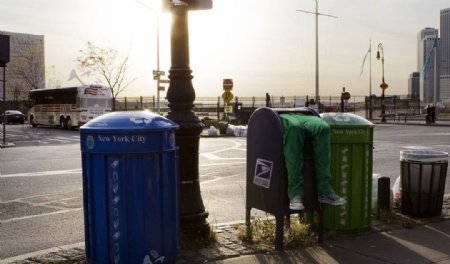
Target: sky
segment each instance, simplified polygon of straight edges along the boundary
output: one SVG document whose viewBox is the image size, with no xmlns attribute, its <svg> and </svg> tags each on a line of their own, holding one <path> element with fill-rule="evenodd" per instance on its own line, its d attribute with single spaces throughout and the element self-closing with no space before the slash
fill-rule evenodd
<svg viewBox="0 0 450 264">
<path fill-rule="evenodd" d="M 315 16 L 297 11 L 302 10 L 315 12 L 315 0 L 213 0 L 213 9 L 189 12 L 190 66 L 194 76 L 193 84 L 197 97 L 222 95 L 224 78 L 233 78 L 234 86 L 232 91 L 235 96 L 265 96 L 266 92 L 274 96 L 315 96 Z M 128 56 L 130 69 L 127 75 L 130 79 L 137 78 L 120 96 L 156 96 L 156 84 L 151 73 L 157 66 L 157 26 L 159 20 L 160 58 L 160 70 L 168 71 L 170 67 L 170 43 L 171 13 L 158 14 L 160 0 L 0 0 L 0 31 L 18 32 L 45 36 L 46 67 L 62 86 L 78 85 L 78 80 L 69 80 L 70 72 L 75 69 L 81 77 L 84 69 L 80 68 L 76 60 L 89 41 L 101 47 L 117 49 L 123 56 Z M 319 96 L 339 96 L 343 87 L 354 96 L 362 96 L 372 94 L 381 95 L 381 61 L 376 59 L 377 44 L 382 43 L 385 60 L 385 81 L 389 86 L 385 95 L 407 95 L 408 76 L 417 69 L 417 32 L 426 27 L 439 28 L 439 10 L 450 7 L 449 0 L 318 0 L 319 12 L 339 17 L 319 16 Z M 362 76 L 361 72 L 363 60 L 371 45 L 371 60 L 367 58 Z M 98 76 L 92 76 L 84 82 L 94 82 Z"/>
</svg>

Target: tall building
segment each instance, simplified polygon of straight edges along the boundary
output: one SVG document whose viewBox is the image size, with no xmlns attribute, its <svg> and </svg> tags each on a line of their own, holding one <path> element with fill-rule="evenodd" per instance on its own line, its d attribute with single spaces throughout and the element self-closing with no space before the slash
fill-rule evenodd
<svg viewBox="0 0 450 264">
<path fill-rule="evenodd" d="M 10 60 L 6 68 L 6 100 L 9 101 L 24 100 L 28 99 L 28 90 L 36 88 L 41 88 L 45 87 L 45 62 L 44 35 L 37 35 L 0 31 L 0 34 L 10 36 Z"/>
<path fill-rule="evenodd" d="M 439 79 L 440 83 L 440 92 L 439 94 L 440 100 L 446 101 L 450 101 L 450 8 L 440 10 L 440 41 L 439 45 L 440 69 Z"/>
<path fill-rule="evenodd" d="M 420 73 L 418 72 L 414 72 L 410 74 L 408 81 L 408 99 L 418 99 L 421 97 L 419 96 L 420 90 Z"/>
<path fill-rule="evenodd" d="M 434 44 L 435 46 L 435 41 L 438 41 L 438 29 L 430 28 L 425 28 L 418 33 L 418 53 L 417 70 L 420 74 L 420 91 L 419 95 L 421 100 L 426 103 L 430 103 L 434 102 L 435 98 L 439 94 L 435 94 L 435 81 L 436 73 L 435 69 L 437 65 L 436 66 L 435 60 L 437 49 L 433 49 Z M 438 86 L 438 80 L 436 80 L 436 89 Z"/>
</svg>

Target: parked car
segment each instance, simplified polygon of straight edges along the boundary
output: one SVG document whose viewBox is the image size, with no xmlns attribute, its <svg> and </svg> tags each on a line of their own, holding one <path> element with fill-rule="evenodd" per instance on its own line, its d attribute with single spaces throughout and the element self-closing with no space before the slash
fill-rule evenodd
<svg viewBox="0 0 450 264">
<path fill-rule="evenodd" d="M 24 124 L 25 117 L 23 113 L 19 111 L 15 110 L 6 110 L 5 113 L 6 120 L 6 124 L 13 123 L 13 124 L 17 123 Z M 3 118 L 4 118 L 3 114 L 0 114 L 0 123 L 3 123 Z"/>
</svg>

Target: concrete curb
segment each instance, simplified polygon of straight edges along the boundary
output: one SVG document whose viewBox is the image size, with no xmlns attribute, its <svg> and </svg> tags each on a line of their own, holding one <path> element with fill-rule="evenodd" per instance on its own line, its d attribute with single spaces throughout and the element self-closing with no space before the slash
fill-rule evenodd
<svg viewBox="0 0 450 264">
<path fill-rule="evenodd" d="M 69 251 L 75 249 L 81 249 L 79 250 L 83 255 L 84 258 L 84 249 L 85 243 L 83 242 L 78 242 L 80 243 L 76 243 L 62 246 L 54 247 L 48 249 L 32 252 L 25 254 L 13 257 L 0 260 L 0 264 L 5 264 L 17 262 L 25 261 L 28 259 L 33 259 L 40 258 L 40 256 L 43 256 L 62 251 Z"/>
</svg>

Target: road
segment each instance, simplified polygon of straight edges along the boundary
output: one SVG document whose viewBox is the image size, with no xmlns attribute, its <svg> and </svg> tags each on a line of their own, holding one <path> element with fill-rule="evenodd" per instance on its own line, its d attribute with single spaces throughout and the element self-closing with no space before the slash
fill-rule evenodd
<svg viewBox="0 0 450 264">
<path fill-rule="evenodd" d="M 47 128 L 35 128 L 25 125 L 7 125 L 7 140 L 15 143 L 17 147 L 0 149 L 0 246 L 0 259 L 57 246 L 72 244 L 84 241 L 83 228 L 81 160 L 79 141 L 79 132 Z M 238 137 L 203 138 L 200 141 L 199 169 L 202 195 L 205 207 L 210 214 L 209 221 L 214 224 L 244 220 L 245 215 L 246 153 L 246 139 Z M 450 153 L 449 137 L 450 127 L 405 126 L 384 124 L 375 126 L 373 172 L 391 178 L 391 186 L 399 173 L 399 150 L 423 147 L 430 147 Z M 450 177 L 446 179 L 446 193 L 450 193 Z"/>
</svg>

